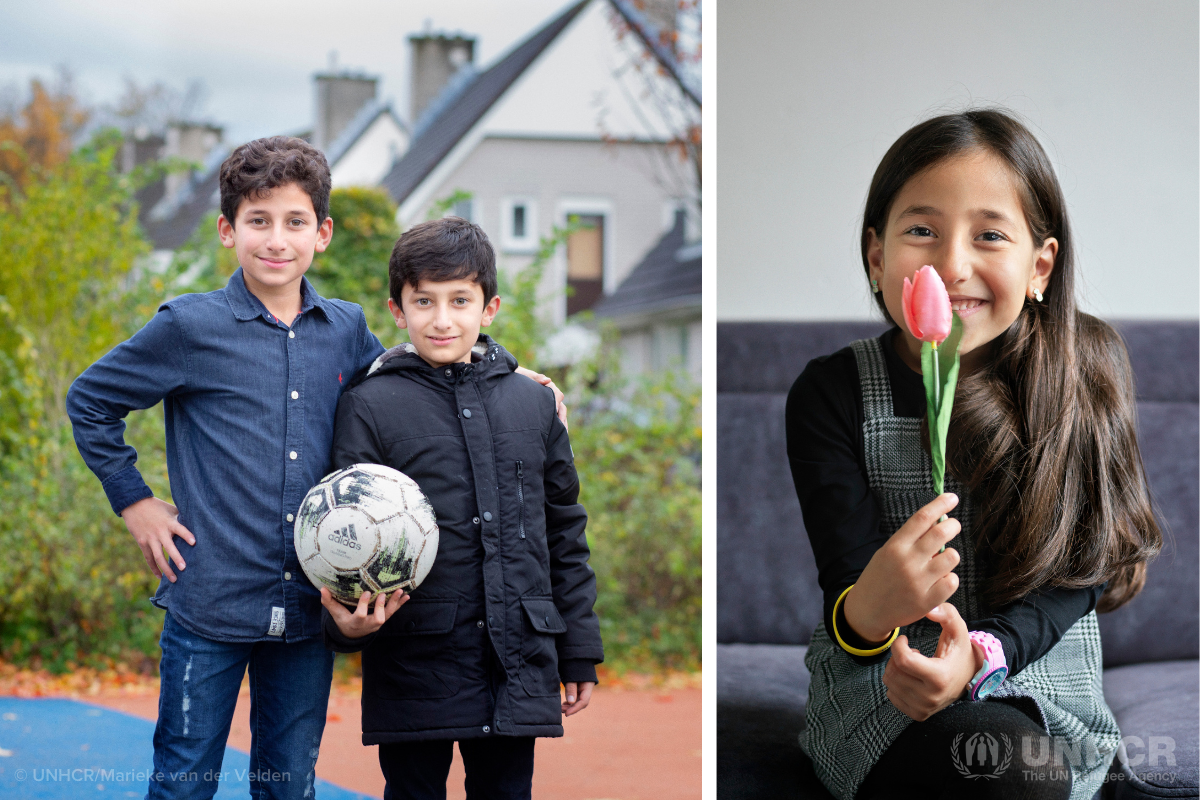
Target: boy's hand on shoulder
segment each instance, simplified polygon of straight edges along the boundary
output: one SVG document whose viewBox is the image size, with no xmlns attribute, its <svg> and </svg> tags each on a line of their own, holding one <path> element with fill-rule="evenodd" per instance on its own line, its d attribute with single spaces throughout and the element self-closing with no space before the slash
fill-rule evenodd
<svg viewBox="0 0 1200 800">
<path fill-rule="evenodd" d="M 588 706 L 595 682 L 571 682 L 564 684 L 565 692 L 565 699 L 562 703 L 562 713 L 566 716 L 570 716 L 582 710 Z"/>
<path fill-rule="evenodd" d="M 522 375 L 535 381 L 544 386 L 548 386 L 553 391 L 556 405 L 556 414 L 565 427 L 569 429 L 567 418 L 567 407 L 564 401 L 564 394 L 554 383 L 552 379 L 547 376 L 522 367 L 517 367 L 516 373 Z"/>
<path fill-rule="evenodd" d="M 173 540 L 176 535 L 194 547 L 196 542 L 194 535 L 178 521 L 179 510 L 173 505 L 155 497 L 149 497 L 134 503 L 122 510 L 121 515 L 128 529 L 142 551 L 147 564 L 159 579 L 165 574 L 170 582 L 175 582 L 177 577 L 170 567 L 171 560 L 181 572 L 187 567 Z M 164 556 L 164 548 L 169 556 Z"/>
<path fill-rule="evenodd" d="M 378 631 L 387 620 L 410 598 L 403 590 L 394 591 L 389 599 L 387 593 L 381 593 L 375 597 L 373 612 L 367 613 L 372 593 L 364 591 L 360 597 L 356 609 L 352 612 L 335 599 L 326 587 L 320 587 L 321 601 L 343 635 L 349 638 L 360 638 Z"/>
</svg>

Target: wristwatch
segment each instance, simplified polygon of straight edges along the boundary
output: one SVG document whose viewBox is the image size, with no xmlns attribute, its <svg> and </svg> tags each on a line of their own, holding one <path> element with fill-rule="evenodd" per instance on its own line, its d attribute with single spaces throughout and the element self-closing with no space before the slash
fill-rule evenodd
<svg viewBox="0 0 1200 800">
<path fill-rule="evenodd" d="M 1001 642 L 990 634 L 982 631 L 969 631 L 969 639 L 980 646 L 984 653 L 984 664 L 969 682 L 967 688 L 971 700 L 981 700 L 1000 686 L 1008 674 L 1008 669 Z"/>
</svg>

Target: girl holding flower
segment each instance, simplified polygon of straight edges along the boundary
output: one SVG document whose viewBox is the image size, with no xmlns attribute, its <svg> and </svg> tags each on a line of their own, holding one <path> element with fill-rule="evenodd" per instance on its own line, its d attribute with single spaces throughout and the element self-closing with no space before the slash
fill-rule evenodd
<svg viewBox="0 0 1200 800">
<path fill-rule="evenodd" d="M 883 157 L 869 189 L 862 230 L 862 261 L 881 311 L 895 328 L 810 363 L 790 392 L 787 409 L 788 452 L 825 599 L 825 616 L 812 638 L 805 662 L 812 676 L 802 743 L 823 783 L 838 797 L 1092 797 L 1105 776 L 1121 735 L 1101 690 L 1101 650 L 1095 611 L 1113 610 L 1132 598 L 1144 584 L 1146 562 L 1161 546 L 1137 446 L 1132 375 L 1123 343 L 1109 325 L 1075 309 L 1073 247 L 1062 192 L 1044 151 L 1027 129 L 1002 111 L 979 110 L 929 119 L 906 132 Z M 994 754 L 987 771 L 963 761 L 964 740 Z M 1055 738 L 1072 757 L 1060 763 L 1040 757 Z M 935 473 L 944 448 L 945 494 Z M 936 341 L 941 361 L 930 359 Z"/>
</svg>

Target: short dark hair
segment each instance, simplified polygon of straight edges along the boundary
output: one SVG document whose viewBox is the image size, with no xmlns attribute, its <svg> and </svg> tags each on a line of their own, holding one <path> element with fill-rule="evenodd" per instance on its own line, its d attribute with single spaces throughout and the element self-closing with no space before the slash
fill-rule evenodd
<svg viewBox="0 0 1200 800">
<path fill-rule="evenodd" d="M 389 289 L 392 299 L 399 305 L 403 286 L 407 284 L 416 289 L 422 280 L 438 282 L 466 279 L 477 283 L 483 291 L 485 304 L 497 295 L 497 278 L 494 250 L 483 230 L 478 226 L 464 219 L 452 216 L 420 223 L 405 231 L 396 243 L 389 261 Z"/>
<path fill-rule="evenodd" d="M 237 211 L 243 198 L 259 198 L 271 190 L 290 183 L 296 183 L 310 196 L 318 225 L 322 224 L 329 214 L 329 199 L 331 188 L 330 171 L 324 153 L 299 137 L 274 136 L 254 140 L 236 148 L 222 164 L 219 177 L 221 212 L 231 226 L 235 225 Z"/>
</svg>

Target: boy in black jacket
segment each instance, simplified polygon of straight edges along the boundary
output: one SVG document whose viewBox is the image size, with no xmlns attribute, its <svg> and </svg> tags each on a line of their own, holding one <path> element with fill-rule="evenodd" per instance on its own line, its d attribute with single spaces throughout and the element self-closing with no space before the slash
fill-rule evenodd
<svg viewBox="0 0 1200 800">
<path fill-rule="evenodd" d="M 594 604 L 597 588 L 585 536 L 586 512 L 577 502 L 579 486 L 566 429 L 556 416 L 552 391 L 531 381 L 514 379 L 515 358 L 480 332 L 499 310 L 493 249 L 480 227 L 453 216 L 416 225 L 398 240 L 389 263 L 390 309 L 413 343 L 388 350 L 343 395 L 338 407 L 332 461 L 334 470 L 365 461 L 392 466 L 415 480 L 434 506 L 440 531 L 438 555 L 426 580 L 385 624 L 381 614 L 350 613 L 322 589 L 327 645 L 342 652 L 363 649 L 363 744 L 378 744 L 389 799 L 443 798 L 455 739 L 463 756 L 468 798 L 531 798 L 534 736 L 562 736 L 561 718 L 586 708 L 603 654 Z"/>
</svg>

